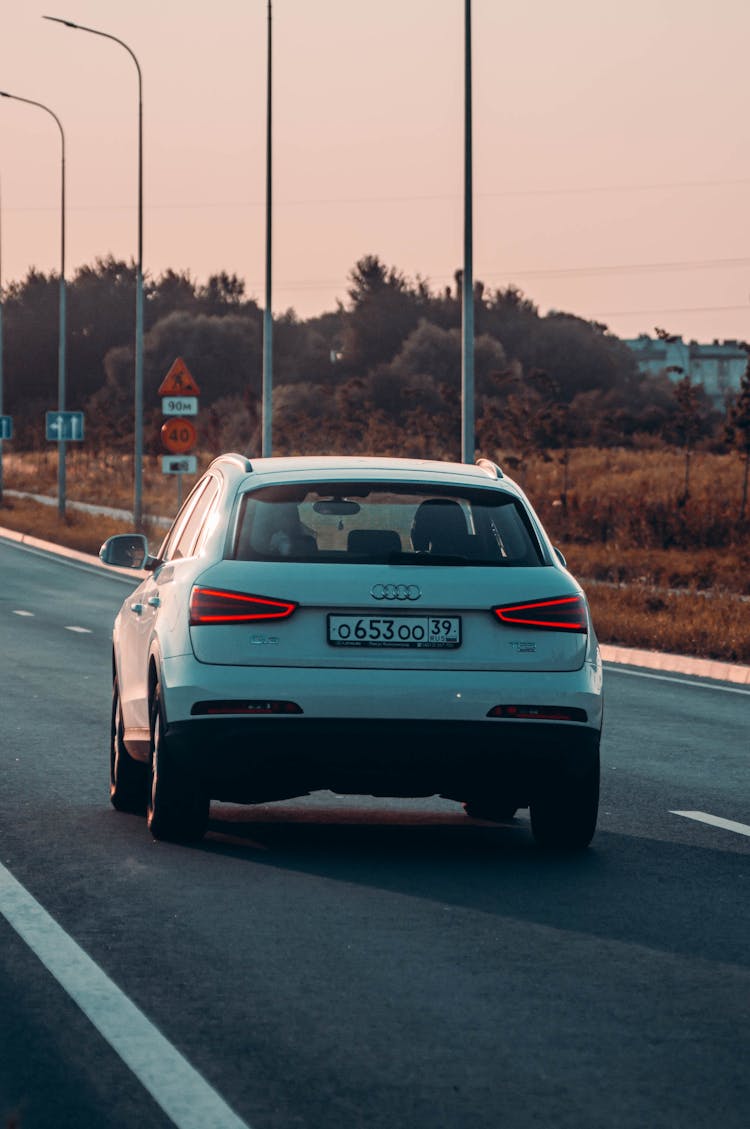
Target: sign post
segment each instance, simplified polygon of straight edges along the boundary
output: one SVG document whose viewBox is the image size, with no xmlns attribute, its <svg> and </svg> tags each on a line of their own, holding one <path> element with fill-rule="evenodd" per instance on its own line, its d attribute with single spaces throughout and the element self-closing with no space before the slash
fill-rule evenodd
<svg viewBox="0 0 750 1129">
<path fill-rule="evenodd" d="M 184 474 L 195 474 L 197 470 L 197 456 L 189 454 L 194 448 L 197 441 L 197 429 L 189 417 L 197 415 L 199 389 L 184 360 L 179 356 L 174 362 L 159 388 L 158 392 L 162 399 L 162 413 L 168 417 L 161 428 L 162 447 L 171 454 L 162 456 L 162 473 L 177 475 L 178 510 L 182 506 L 183 496 L 182 478 Z"/>
<path fill-rule="evenodd" d="M 13 421 L 11 416 L 0 414 L 0 507 L 3 503 L 3 441 L 13 439 Z M 0 385 L 0 396 L 2 389 Z M 2 406 L 0 403 L 0 410 Z"/>
</svg>

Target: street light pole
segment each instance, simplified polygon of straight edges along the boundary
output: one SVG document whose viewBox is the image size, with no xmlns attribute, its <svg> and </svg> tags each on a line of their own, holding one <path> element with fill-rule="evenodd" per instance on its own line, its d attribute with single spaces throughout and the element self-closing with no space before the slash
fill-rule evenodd
<svg viewBox="0 0 750 1129">
<path fill-rule="evenodd" d="M 61 255 L 59 301 L 58 389 L 58 412 L 62 414 L 65 410 L 66 392 L 66 294 L 65 261 L 66 250 L 65 235 L 66 197 L 65 136 L 61 122 L 55 113 L 47 106 L 37 101 L 0 91 L 0 96 L 36 107 L 43 110 L 53 118 L 60 132 L 61 144 Z M 58 514 L 60 518 L 65 518 L 66 502 L 66 444 L 64 439 L 58 437 Z"/>
<path fill-rule="evenodd" d="M 266 168 L 266 210 L 265 301 L 263 331 L 262 419 L 262 455 L 269 458 L 272 453 L 273 341 L 272 301 L 272 0 L 268 0 L 267 7 L 268 14 L 267 35 Z"/>
<path fill-rule="evenodd" d="M 136 298 L 135 353 L 134 410 L 134 484 L 133 517 L 135 528 L 140 531 L 143 523 L 142 504 L 143 420 L 143 370 L 144 300 L 143 265 L 143 117 L 142 72 L 138 59 L 129 45 L 114 35 L 61 18 L 49 16 L 42 16 L 47 20 L 61 24 L 68 28 L 83 31 L 115 42 L 127 51 L 136 67 L 138 84 L 138 192 Z"/>
<path fill-rule="evenodd" d="M 472 167 L 472 87 L 471 64 L 471 0 L 465 0 L 465 89 L 464 122 L 464 260 L 462 278 L 462 462 L 473 463 L 475 459 L 474 381 L 474 306 L 473 283 L 473 198 Z"/>
<path fill-rule="evenodd" d="M 3 303 L 2 248 L 2 199 L 1 182 L 0 185 L 0 418 L 3 414 L 4 393 L 3 390 Z M 3 503 L 3 442 L 2 435 L 0 435 L 0 507 Z"/>
</svg>

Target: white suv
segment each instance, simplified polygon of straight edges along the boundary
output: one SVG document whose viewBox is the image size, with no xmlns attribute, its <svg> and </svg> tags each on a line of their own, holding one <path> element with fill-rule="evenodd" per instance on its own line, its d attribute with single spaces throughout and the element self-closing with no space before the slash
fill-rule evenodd
<svg viewBox="0 0 750 1129">
<path fill-rule="evenodd" d="M 145 569 L 145 579 L 122 606 L 114 624 L 111 766 L 111 801 L 118 810 L 146 811 L 151 832 L 157 838 L 185 841 L 200 839 L 207 827 L 210 798 L 250 804 L 288 798 L 320 789 L 378 796 L 440 796 L 463 803 L 469 816 L 502 821 L 528 805 L 535 840 L 547 846 L 586 847 L 597 821 L 602 693 L 602 665 L 586 599 L 520 488 L 486 459 L 475 465 L 370 457 L 248 458 L 232 454 L 215 459 L 184 503 L 155 558 L 147 555 L 146 539 L 135 534 L 110 538 L 99 553 L 104 563 Z"/>
</svg>

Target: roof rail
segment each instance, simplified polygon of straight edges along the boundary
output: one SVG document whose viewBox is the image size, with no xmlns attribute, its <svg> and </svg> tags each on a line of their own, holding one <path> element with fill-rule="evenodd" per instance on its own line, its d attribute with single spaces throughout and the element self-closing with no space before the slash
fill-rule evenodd
<svg viewBox="0 0 750 1129">
<path fill-rule="evenodd" d="M 503 478 L 504 474 L 502 470 L 497 464 L 486 458 L 480 458 L 476 460 L 476 465 L 487 473 L 491 478 Z"/>
<path fill-rule="evenodd" d="M 250 459 L 245 456 L 235 452 L 230 452 L 217 457 L 213 462 L 226 461 L 230 461 L 236 464 L 246 473 L 252 472 L 253 468 Z"/>
</svg>

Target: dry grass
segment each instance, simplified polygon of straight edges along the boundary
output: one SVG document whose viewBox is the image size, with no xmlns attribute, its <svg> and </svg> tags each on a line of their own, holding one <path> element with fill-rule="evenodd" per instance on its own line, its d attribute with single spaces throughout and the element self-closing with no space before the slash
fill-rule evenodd
<svg viewBox="0 0 750 1129">
<path fill-rule="evenodd" d="M 131 455 L 117 454 L 99 454 L 82 450 L 68 451 L 66 463 L 66 496 L 70 500 L 132 510 L 133 502 L 133 461 Z M 39 494 L 57 495 L 57 457 L 55 451 L 45 451 L 19 455 L 3 453 L 4 484 L 7 489 Z M 144 459 L 143 484 L 143 511 L 156 516 L 173 516 L 177 508 L 177 477 L 162 474 L 159 460 L 148 456 Z M 192 477 L 184 477 L 185 495 L 197 479 Z M 199 472 L 210 462 L 211 455 L 199 459 Z"/>
<path fill-rule="evenodd" d="M 0 510 L 0 526 L 83 552 L 96 555 L 103 542 L 114 534 L 132 531 L 132 523 L 104 516 L 94 515 L 68 508 L 65 519 L 60 520 L 56 507 L 38 503 L 27 499 L 6 499 Z M 152 544 L 158 545 L 163 535 L 164 530 L 150 529 L 147 523 L 147 533 Z"/>
<path fill-rule="evenodd" d="M 730 551 L 705 549 L 688 550 L 676 549 L 667 550 L 624 547 L 617 543 L 597 544 L 561 543 L 571 571 L 590 580 L 615 584 L 646 585 L 661 589 L 687 589 L 700 592 L 715 591 L 750 596 L 750 547 L 738 548 Z"/>
<path fill-rule="evenodd" d="M 691 464 L 691 492 L 687 501 L 681 500 L 685 459 L 676 451 L 578 450 L 571 452 L 566 506 L 562 505 L 563 473 L 559 459 L 530 458 L 509 471 L 528 493 L 553 538 L 565 553 L 571 569 L 586 585 L 600 638 L 605 642 L 750 664 L 750 542 L 750 527 L 737 524 L 742 470 L 737 456 L 696 454 Z M 128 523 L 69 510 L 65 522 L 60 522 L 55 508 L 7 498 L 0 510 L 0 524 L 94 554 L 107 536 L 128 530 Z M 67 467 L 68 498 L 127 509 L 132 508 L 132 459 L 122 455 L 100 456 L 83 451 L 70 452 Z M 56 494 L 57 464 L 54 451 L 36 454 L 4 455 L 5 487 L 36 493 Z M 144 461 L 143 501 L 146 514 L 172 516 L 177 509 L 176 479 L 162 475 L 156 458 Z M 205 453 L 198 462 L 204 468 L 212 456 Z M 161 539 L 161 531 L 153 531 L 152 545 Z M 490 452 L 502 465 L 504 452 Z M 194 480 L 185 479 L 186 492 Z"/>
<path fill-rule="evenodd" d="M 619 588 L 587 583 L 586 588 L 597 633 L 601 641 L 606 643 L 750 665 L 750 602 L 745 598 L 730 594 L 697 594 L 693 592 L 668 592 L 645 587 Z"/>
</svg>

